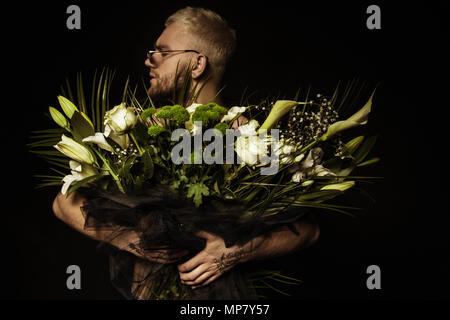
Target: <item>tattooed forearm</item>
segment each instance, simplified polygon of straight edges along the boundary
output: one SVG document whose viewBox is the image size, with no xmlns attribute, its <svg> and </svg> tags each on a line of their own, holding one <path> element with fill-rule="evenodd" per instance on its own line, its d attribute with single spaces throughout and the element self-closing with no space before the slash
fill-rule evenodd
<svg viewBox="0 0 450 320">
<path fill-rule="evenodd" d="M 232 266 L 238 263 L 240 259 L 244 256 L 244 249 L 240 249 L 235 252 L 229 253 L 227 254 L 223 253 L 220 259 L 215 258 L 214 261 L 217 267 L 220 272 L 224 272 L 227 267 Z"/>
</svg>

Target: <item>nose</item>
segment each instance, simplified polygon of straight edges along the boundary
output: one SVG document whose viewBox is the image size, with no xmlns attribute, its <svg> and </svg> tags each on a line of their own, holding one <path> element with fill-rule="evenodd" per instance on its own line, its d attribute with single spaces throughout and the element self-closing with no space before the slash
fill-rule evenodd
<svg viewBox="0 0 450 320">
<path fill-rule="evenodd" d="M 144 63 L 145 65 L 146 66 L 150 68 L 155 68 L 156 66 L 155 62 L 152 56 L 152 53 L 151 55 L 149 51 L 147 54 L 147 58 L 146 58 Z"/>
<path fill-rule="evenodd" d="M 147 57 L 144 62 L 145 66 L 150 68 L 154 66 L 152 65 L 149 58 Z"/>
</svg>

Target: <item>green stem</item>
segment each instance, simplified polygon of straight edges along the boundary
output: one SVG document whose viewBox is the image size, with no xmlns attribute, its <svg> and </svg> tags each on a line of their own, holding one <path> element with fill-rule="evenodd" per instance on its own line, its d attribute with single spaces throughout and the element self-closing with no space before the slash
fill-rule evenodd
<svg viewBox="0 0 450 320">
<path fill-rule="evenodd" d="M 301 154 L 310 149 L 323 140 L 322 138 L 319 139 L 314 141 L 303 148 L 297 153 L 300 154 Z"/>
<path fill-rule="evenodd" d="M 139 152 L 139 154 L 141 157 L 143 153 L 138 143 L 137 144 L 137 140 L 135 138 L 134 134 L 131 132 L 130 131 L 130 135 L 137 148 Z"/>
<path fill-rule="evenodd" d="M 93 149 L 94 151 L 103 162 L 106 167 L 113 178 L 120 191 L 125 194 L 125 191 L 123 187 L 120 182 L 120 180 L 118 176 L 112 169 L 109 165 L 108 161 L 106 160 L 100 152 L 94 149 Z"/>
</svg>

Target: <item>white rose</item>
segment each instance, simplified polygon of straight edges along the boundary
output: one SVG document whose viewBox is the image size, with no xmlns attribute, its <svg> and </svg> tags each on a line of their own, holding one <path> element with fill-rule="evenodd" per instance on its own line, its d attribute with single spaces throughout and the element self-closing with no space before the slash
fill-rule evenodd
<svg viewBox="0 0 450 320">
<path fill-rule="evenodd" d="M 135 108 L 130 107 L 126 107 L 126 103 L 121 103 L 121 104 L 106 112 L 104 120 L 105 130 L 105 136 L 109 136 L 110 130 L 119 135 L 124 134 L 129 130 L 133 128 L 136 124 L 138 119 L 137 117 Z"/>
</svg>

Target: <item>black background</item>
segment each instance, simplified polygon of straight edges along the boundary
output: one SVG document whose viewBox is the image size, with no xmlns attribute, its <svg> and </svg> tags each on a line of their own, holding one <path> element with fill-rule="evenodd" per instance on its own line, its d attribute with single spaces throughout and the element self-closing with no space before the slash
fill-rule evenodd
<svg viewBox="0 0 450 320">
<path fill-rule="evenodd" d="M 2 299 L 122 299 L 109 282 L 107 257 L 96 252 L 97 242 L 78 234 L 52 215 L 51 205 L 57 189 L 33 189 L 37 181 L 32 175 L 41 173 L 46 166 L 27 152 L 28 131 L 52 127 L 51 121 L 44 116 L 49 105 L 57 106 L 56 96 L 65 78 L 73 79 L 78 71 L 88 73 L 97 67 L 108 66 L 117 69 L 116 86 L 129 74 L 138 79 L 148 73 L 144 65 L 145 54 L 162 31 L 165 19 L 176 10 L 187 5 L 208 7 L 223 15 L 238 33 L 238 49 L 226 77 L 225 97 L 238 99 L 246 86 L 251 90 L 293 96 L 298 88 L 309 84 L 328 94 L 338 81 L 358 77 L 372 84 L 380 82 L 368 130 L 380 134 L 374 153 L 383 160 L 362 173 L 385 177 L 382 181 L 364 187 L 377 201 L 363 201 L 363 216 L 355 219 L 324 213 L 320 215 L 321 237 L 313 247 L 294 255 L 266 262 L 270 266 L 283 267 L 286 272 L 303 280 L 304 284 L 292 290 L 290 299 L 427 299 L 450 298 L 450 277 L 449 244 L 447 232 L 449 210 L 446 206 L 448 189 L 447 143 L 441 143 L 447 131 L 448 81 L 445 71 L 448 52 L 448 24 L 444 19 L 449 6 L 443 1 L 389 4 L 378 2 L 351 3 L 314 1 L 278 1 L 271 4 L 238 1 L 216 2 L 80 2 L 62 2 L 55 3 L 16 4 L 3 14 L 13 18 L 4 22 L 4 69 L 13 68 L 2 96 L 9 99 L 2 108 L 9 127 L 3 134 L 9 139 L 3 153 L 4 187 L 4 246 Z M 82 273 L 82 290 L 66 289 L 66 267 L 72 264 L 80 265 Z M 68 30 L 66 9 L 72 3 L 81 7 L 81 30 Z M 381 7 L 381 30 L 368 30 L 366 9 L 372 3 Z M 381 290 L 368 290 L 366 268 L 373 263 L 381 268 Z M 270 298 L 284 297 L 268 292 Z"/>
</svg>

